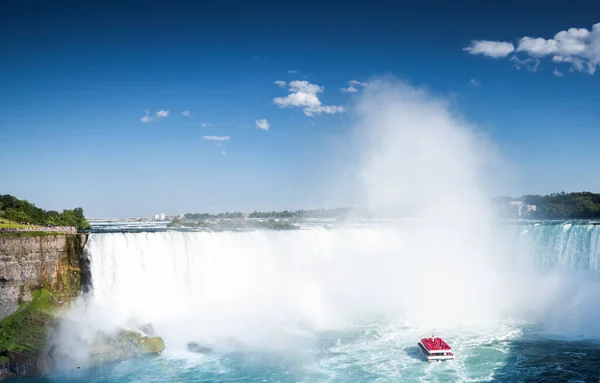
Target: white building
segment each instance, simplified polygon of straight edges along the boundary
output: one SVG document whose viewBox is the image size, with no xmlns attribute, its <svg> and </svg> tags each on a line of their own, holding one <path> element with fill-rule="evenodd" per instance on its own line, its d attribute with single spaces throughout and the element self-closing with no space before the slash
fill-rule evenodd
<svg viewBox="0 0 600 383">
<path fill-rule="evenodd" d="M 155 220 L 164 220 L 166 219 L 166 215 L 165 213 L 161 213 L 159 214 L 155 214 L 154 217 Z"/>
<path fill-rule="evenodd" d="M 532 211 L 536 211 L 536 205 L 533 205 L 525 204 L 521 201 L 510 201 L 509 204 L 513 207 L 517 209 L 518 209 L 518 216 L 521 217 L 524 213 L 528 213 Z"/>
</svg>

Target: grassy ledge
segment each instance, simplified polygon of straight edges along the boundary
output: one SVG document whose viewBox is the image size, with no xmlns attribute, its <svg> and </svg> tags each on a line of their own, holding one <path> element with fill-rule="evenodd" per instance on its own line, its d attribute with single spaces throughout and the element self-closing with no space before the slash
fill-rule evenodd
<svg viewBox="0 0 600 383">
<path fill-rule="evenodd" d="M 16 312 L 3 319 L 0 323 L 0 356 L 8 356 L 9 352 L 14 350 L 19 351 L 39 352 L 45 348 L 48 333 L 47 329 L 54 323 L 56 319 L 52 311 L 54 307 L 52 294 L 44 288 L 32 291 L 33 298 L 31 302 L 22 304 Z"/>
</svg>

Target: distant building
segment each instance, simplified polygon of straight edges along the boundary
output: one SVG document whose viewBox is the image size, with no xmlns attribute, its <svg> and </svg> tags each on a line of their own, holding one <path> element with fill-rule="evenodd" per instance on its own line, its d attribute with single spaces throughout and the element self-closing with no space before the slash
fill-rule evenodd
<svg viewBox="0 0 600 383">
<path fill-rule="evenodd" d="M 536 211 L 536 205 L 533 205 L 525 204 L 521 201 L 510 201 L 509 203 L 511 207 L 512 207 L 517 210 L 517 214 L 520 218 L 524 213 L 528 213 L 532 211 Z"/>
<path fill-rule="evenodd" d="M 155 214 L 154 217 L 155 220 L 164 220 L 166 219 L 166 215 L 165 213 L 161 213 L 159 214 Z"/>
</svg>

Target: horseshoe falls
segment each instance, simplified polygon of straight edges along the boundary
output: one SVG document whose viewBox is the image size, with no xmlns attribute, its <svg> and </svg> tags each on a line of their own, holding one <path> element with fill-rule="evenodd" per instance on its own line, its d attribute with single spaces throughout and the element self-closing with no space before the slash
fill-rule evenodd
<svg viewBox="0 0 600 383">
<path fill-rule="evenodd" d="M 468 233 L 474 227 L 432 222 L 413 222 L 342 224 L 315 224 L 295 230 L 271 230 L 203 232 L 175 231 L 94 233 L 85 248 L 91 261 L 93 290 L 72 309 L 72 317 L 101 329 L 151 324 L 167 345 L 162 356 L 119 363 L 95 369 L 59 372 L 49 378 L 58 381 L 126 382 L 133 381 L 172 382 L 396 382 L 495 381 L 499 382 L 538 381 L 598 381 L 600 353 L 600 226 L 590 222 L 505 222 Z M 442 363 L 426 363 L 421 357 L 415 343 L 433 330 L 449 342 L 455 351 L 456 360 Z M 192 342 L 203 347 L 200 353 L 186 347 Z"/>
</svg>

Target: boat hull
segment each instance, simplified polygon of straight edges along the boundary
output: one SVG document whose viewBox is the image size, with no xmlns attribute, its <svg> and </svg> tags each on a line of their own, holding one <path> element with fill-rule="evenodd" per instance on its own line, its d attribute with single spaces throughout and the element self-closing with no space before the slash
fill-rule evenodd
<svg viewBox="0 0 600 383">
<path fill-rule="evenodd" d="M 451 349 L 449 350 L 443 350 L 443 352 L 430 352 L 420 341 L 418 344 L 419 348 L 424 356 L 429 362 L 450 360 L 454 359 L 454 356 Z"/>
</svg>

